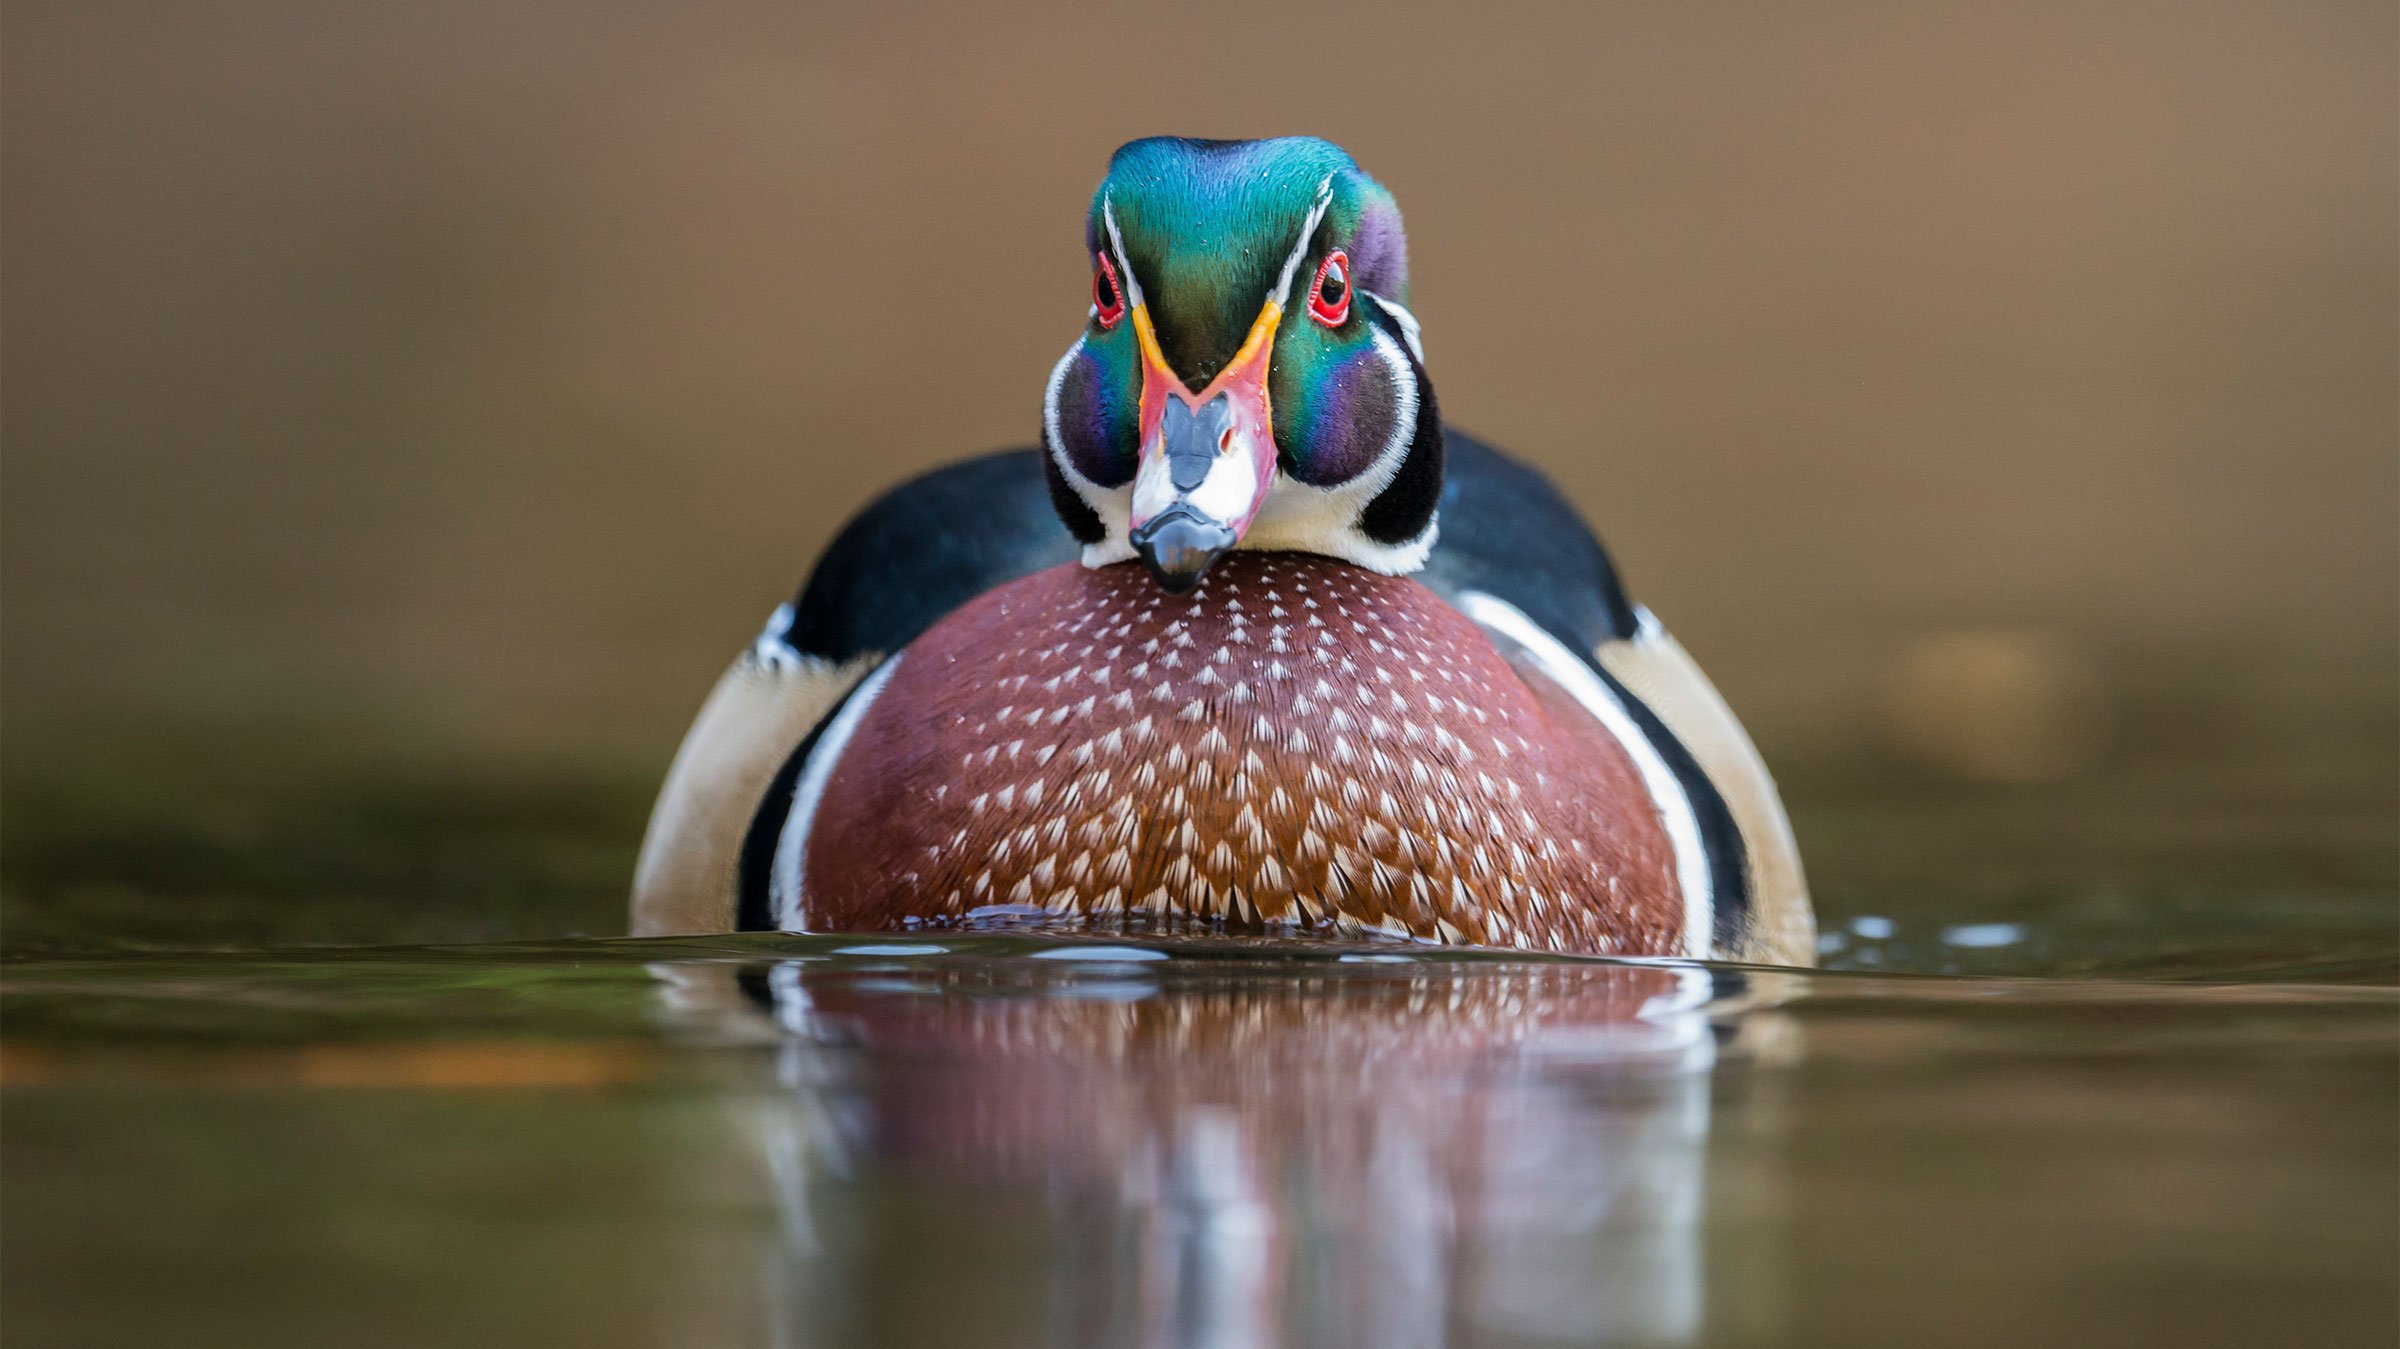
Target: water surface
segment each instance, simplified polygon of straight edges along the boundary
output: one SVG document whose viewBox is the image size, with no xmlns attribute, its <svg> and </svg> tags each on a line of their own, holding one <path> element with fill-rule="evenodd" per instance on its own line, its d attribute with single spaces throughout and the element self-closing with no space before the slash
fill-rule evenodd
<svg viewBox="0 0 2400 1349">
<path fill-rule="evenodd" d="M 1083 938 L 1032 932 L 299 946 L 360 931 L 515 931 L 615 905 L 623 823 L 571 794 L 546 814 L 531 794 L 504 826 L 408 811 L 346 816 L 409 885 L 353 861 L 351 909 L 257 870 L 209 874 L 205 839 L 164 848 L 96 838 L 13 856 L 16 952 L 0 970 L 0 1277 L 10 1343 L 764 1345 L 2381 1344 L 2400 1331 L 2400 1000 L 2386 827 L 2364 814 L 2136 818 L 1907 801 L 1801 821 L 1821 883 L 1825 968 L 1817 972 L 1356 947 Z M 69 919 L 133 914 L 126 938 Z"/>
</svg>

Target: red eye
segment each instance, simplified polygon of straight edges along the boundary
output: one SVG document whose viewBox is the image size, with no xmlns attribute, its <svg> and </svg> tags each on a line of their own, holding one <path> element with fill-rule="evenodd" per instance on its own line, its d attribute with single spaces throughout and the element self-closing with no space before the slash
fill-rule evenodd
<svg viewBox="0 0 2400 1349">
<path fill-rule="evenodd" d="M 1350 308 L 1351 291 L 1347 256 L 1343 251 L 1335 250 L 1326 257 L 1318 269 L 1310 295 L 1308 307 L 1312 318 L 1328 326 L 1338 326 L 1345 322 Z"/>
<path fill-rule="evenodd" d="M 1093 278 L 1093 302 L 1096 319 L 1103 329 L 1112 328 L 1125 314 L 1124 298 L 1115 269 L 1106 254 L 1096 254 Z"/>
</svg>

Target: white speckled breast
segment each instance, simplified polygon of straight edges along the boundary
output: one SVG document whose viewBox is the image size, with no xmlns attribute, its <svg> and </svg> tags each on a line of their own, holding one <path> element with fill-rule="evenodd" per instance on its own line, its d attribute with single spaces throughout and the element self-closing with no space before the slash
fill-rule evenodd
<svg viewBox="0 0 2400 1349">
<path fill-rule="evenodd" d="M 1135 565 L 1055 568 L 995 589 L 914 642 L 850 733 L 810 819 L 801 894 L 805 927 L 841 931 L 950 923 L 1005 906 L 1117 925 L 1163 922 L 1359 933 L 1585 952 L 1677 954 L 1685 925 L 1672 849 L 1654 803 L 1624 748 L 1552 683 L 1522 677 L 1474 624 L 1422 585 L 1309 555 L 1243 552 L 1224 558 L 1192 596 L 1167 596 Z"/>
</svg>

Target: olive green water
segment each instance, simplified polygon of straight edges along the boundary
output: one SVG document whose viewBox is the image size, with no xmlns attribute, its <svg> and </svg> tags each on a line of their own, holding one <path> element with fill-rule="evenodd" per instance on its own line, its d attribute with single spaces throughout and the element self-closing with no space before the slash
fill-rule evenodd
<svg viewBox="0 0 2400 1349">
<path fill-rule="evenodd" d="M 1865 789 L 1794 796 L 1821 897 L 1825 969 L 1814 973 L 1334 948 L 1103 942 L 1029 933 L 644 941 L 539 935 L 608 930 L 639 824 L 641 789 L 541 782 L 262 786 L 235 780 L 173 812 L 73 788 L 17 800 L 6 857 L 10 957 L 0 980 L 0 1324 L 10 1345 L 728 1345 L 2383 1344 L 2400 1337 L 2400 1005 L 2390 809 L 2382 788 L 2247 790 L 2171 777 L 2089 791 Z"/>
</svg>

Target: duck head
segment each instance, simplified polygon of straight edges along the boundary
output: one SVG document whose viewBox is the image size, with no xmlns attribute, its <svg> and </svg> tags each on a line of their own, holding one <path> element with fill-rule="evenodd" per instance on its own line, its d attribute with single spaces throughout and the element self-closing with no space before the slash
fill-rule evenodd
<svg viewBox="0 0 2400 1349">
<path fill-rule="evenodd" d="M 1150 138 L 1120 147 L 1093 199 L 1084 230 L 1094 292 L 1084 330 L 1051 373 L 1043 415 L 1051 497 L 1091 567 L 1140 558 L 1163 588 L 1185 593 L 1224 552 L 1241 548 L 1312 551 L 1395 576 L 1421 568 L 1433 543 L 1442 469 L 1441 427 L 1408 299 L 1404 230 L 1395 200 L 1335 145 L 1312 137 L 1244 141 Z"/>
</svg>

